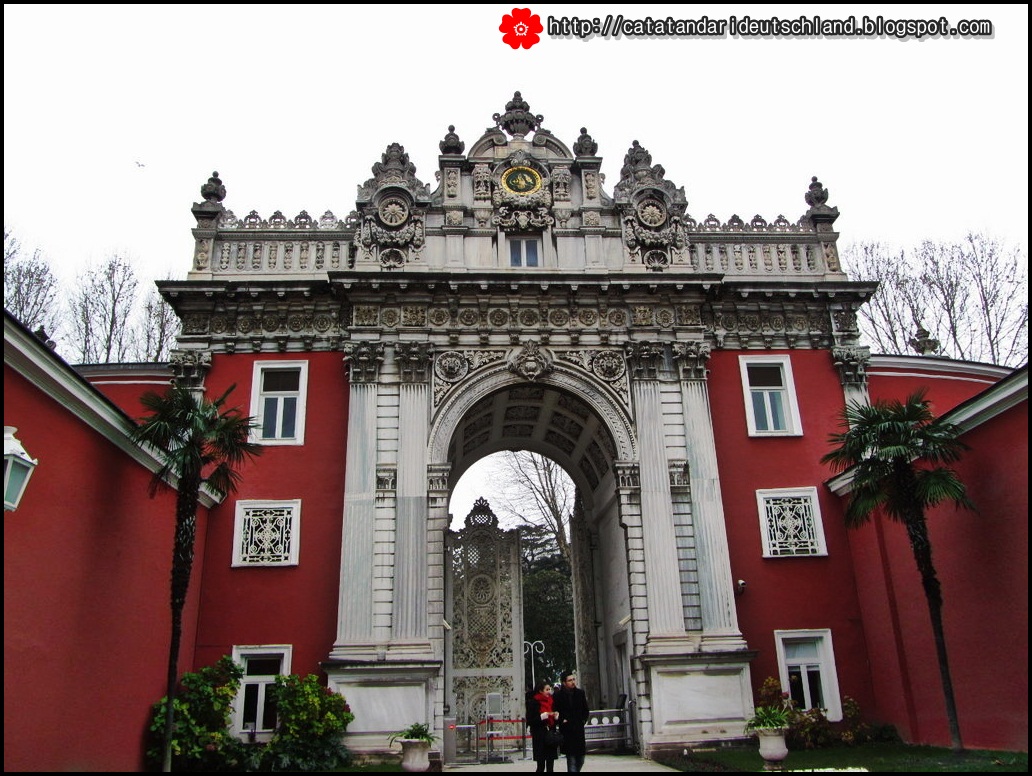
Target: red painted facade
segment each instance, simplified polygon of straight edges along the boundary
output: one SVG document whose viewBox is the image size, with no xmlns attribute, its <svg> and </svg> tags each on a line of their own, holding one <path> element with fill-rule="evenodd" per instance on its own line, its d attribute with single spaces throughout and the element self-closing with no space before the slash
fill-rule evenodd
<svg viewBox="0 0 1032 776">
<path fill-rule="evenodd" d="M 231 651 L 234 645 L 293 644 L 293 673 L 320 673 L 319 663 L 327 656 L 335 638 L 341 546 L 348 394 L 344 365 L 340 353 L 325 352 L 308 354 L 309 380 L 305 442 L 303 446 L 265 446 L 262 456 L 249 465 L 236 496 L 213 509 L 206 546 L 205 569 L 197 646 L 197 667 L 208 665 Z M 235 501 L 252 499 L 302 499 L 299 565 L 276 568 L 231 568 Z M 247 409 L 251 403 L 252 376 L 255 361 L 271 362 L 279 358 L 274 354 L 215 356 L 206 384 L 210 395 L 218 395 L 236 383 L 232 403 Z M 298 360 L 296 353 L 280 360 Z"/>
<path fill-rule="evenodd" d="M 935 565 L 942 585 L 945 630 L 962 734 L 967 746 L 995 749 L 1027 750 L 1028 548 L 1027 496 L 1028 492 L 1027 399 L 962 436 L 971 449 L 955 468 L 968 487 L 976 512 L 940 507 L 927 516 Z M 941 687 L 925 598 L 903 526 L 877 516 L 872 524 L 849 534 L 871 665 L 871 681 L 879 719 L 894 723 L 906 740 L 939 745 L 949 745 Z M 934 401 L 957 390 L 958 380 L 933 383 L 928 396 Z M 872 376 L 871 392 L 889 396 L 887 382 Z"/>
<path fill-rule="evenodd" d="M 150 707 L 163 693 L 168 631 L 168 570 L 174 517 L 172 493 L 147 498 L 150 471 L 22 373 L 5 365 L 5 424 L 17 426 L 25 448 L 41 461 L 20 509 L 5 515 L 5 769 L 10 770 L 130 770 L 139 768 Z M 832 473 L 819 463 L 843 406 L 843 385 L 829 353 L 821 350 L 770 351 L 791 358 L 803 434 L 790 437 L 749 437 L 737 351 L 715 351 L 709 361 L 708 387 L 733 577 L 747 583 L 735 600 L 742 634 L 756 654 L 751 670 L 754 687 L 778 672 L 774 630 L 830 629 L 840 693 L 856 699 L 869 720 L 894 724 L 909 742 L 949 744 L 925 601 L 903 529 L 879 519 L 855 533 L 844 530 L 842 500 L 825 485 Z M 342 527 L 349 390 L 340 352 L 215 354 L 205 387 L 212 397 L 237 384 L 229 403 L 249 411 L 255 361 L 308 361 L 305 445 L 269 446 L 245 471 L 239 494 L 202 515 L 183 648 L 183 669 L 209 665 L 237 645 L 292 644 L 294 673 L 319 673 L 336 637 L 339 588 Z M 975 514 L 943 508 L 929 517 L 936 560 L 944 591 L 947 636 L 964 740 L 969 747 L 1027 749 L 1027 369 L 1024 397 L 1002 413 L 975 424 L 963 437 L 972 448 L 958 468 L 980 510 Z M 300 564 L 275 568 L 232 568 L 236 500 L 301 499 Z M 763 558 L 756 495 L 758 488 L 816 487 L 828 554 L 815 557 Z M 868 388 L 872 398 L 901 397 L 923 385 L 939 414 L 962 410 L 997 381 L 999 375 L 937 360 L 934 370 L 912 358 L 871 364 Z M 136 418 L 138 393 L 152 387 L 126 374 L 121 385 L 107 373 L 102 391 Z M 34 357 L 51 360 L 70 383 L 77 379 L 58 359 L 40 349 Z M 92 401 L 111 412 L 108 402 L 94 392 Z"/>
<path fill-rule="evenodd" d="M 7 771 L 130 771 L 142 768 L 145 735 L 152 705 L 164 695 L 170 627 L 169 588 L 175 493 L 163 492 L 152 499 L 147 495 L 152 472 L 88 424 L 60 398 L 53 398 L 5 363 L 4 386 L 4 423 L 18 427 L 18 438 L 38 464 L 18 510 L 4 514 L 4 621 L 5 661 L 4 766 Z M 185 615 L 180 667 L 192 667 L 202 563 L 197 562 Z M 206 515 L 199 514 L 198 559 L 203 558 Z M 77 379 L 68 368 L 40 350 L 71 383 Z M 118 414 L 99 394 L 92 395 L 97 407 Z"/>
</svg>

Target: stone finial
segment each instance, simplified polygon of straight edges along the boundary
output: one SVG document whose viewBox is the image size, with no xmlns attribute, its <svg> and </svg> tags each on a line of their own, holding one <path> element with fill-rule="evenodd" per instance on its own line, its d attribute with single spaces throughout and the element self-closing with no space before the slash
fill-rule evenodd
<svg viewBox="0 0 1032 776">
<path fill-rule="evenodd" d="M 512 99 L 506 105 L 504 114 L 494 114 L 493 119 L 497 126 L 513 136 L 526 136 L 530 131 L 538 129 L 543 121 L 543 115 L 535 115 L 530 112 L 530 106 L 522 97 L 520 92 L 516 91 Z"/>
<path fill-rule="evenodd" d="M 812 208 L 826 207 L 829 196 L 828 190 L 821 184 L 816 176 L 812 176 L 811 182 L 805 195 L 805 202 Z"/>
<path fill-rule="evenodd" d="M 910 347 L 921 356 L 932 356 L 937 354 L 940 349 L 940 342 L 931 336 L 929 331 L 924 328 L 921 324 L 917 324 L 917 330 L 914 336 L 910 338 L 909 343 Z"/>
<path fill-rule="evenodd" d="M 201 193 L 204 200 L 213 204 L 220 204 L 224 199 L 227 192 L 217 171 L 214 171 L 209 179 L 201 188 Z"/>
<path fill-rule="evenodd" d="M 456 133 L 454 125 L 449 125 L 448 132 L 439 144 L 441 154 L 460 155 L 464 152 L 465 145 Z"/>
<path fill-rule="evenodd" d="M 580 136 L 573 146 L 573 151 L 576 156 L 595 156 L 599 146 L 587 132 L 586 128 L 582 127 L 580 130 Z"/>
<path fill-rule="evenodd" d="M 627 202 L 634 193 L 643 189 L 654 189 L 662 191 L 668 196 L 671 208 L 678 215 L 682 214 L 687 201 L 682 187 L 678 187 L 672 182 L 665 179 L 665 168 L 660 164 L 652 165 L 652 155 L 635 139 L 625 155 L 620 180 L 614 189 L 614 193 L 618 202 Z"/>
<path fill-rule="evenodd" d="M 428 195 L 423 184 L 419 180 L 416 175 L 416 166 L 411 161 L 403 146 L 396 142 L 388 145 L 379 162 L 375 163 L 371 168 L 373 176 L 359 189 L 359 200 L 370 197 L 379 189 L 385 186 L 397 186 L 407 189 L 416 199 Z"/>
<path fill-rule="evenodd" d="M 652 169 L 652 158 L 650 153 L 645 148 L 641 146 L 637 140 L 633 140 L 632 145 L 628 150 L 624 158 L 624 164 L 621 170 L 621 180 L 627 180 L 636 177 L 642 177 L 648 174 Z"/>
</svg>

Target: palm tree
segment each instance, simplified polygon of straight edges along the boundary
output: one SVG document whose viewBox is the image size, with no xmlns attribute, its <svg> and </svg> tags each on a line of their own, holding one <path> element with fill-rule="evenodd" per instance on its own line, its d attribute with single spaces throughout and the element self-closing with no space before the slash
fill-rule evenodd
<svg viewBox="0 0 1032 776">
<path fill-rule="evenodd" d="M 963 749 L 943 629 L 941 586 L 934 568 L 925 512 L 927 508 L 949 500 L 964 508 L 973 508 L 964 485 L 948 464 L 956 462 L 967 447 L 959 438 L 962 429 L 933 416 L 922 389 L 902 401 L 876 401 L 872 404 L 850 403 L 842 413 L 845 431 L 831 435 L 829 442 L 837 447 L 821 459 L 838 470 L 851 469 L 852 487 L 845 517 L 847 527 L 854 528 L 866 524 L 875 510 L 881 508 L 889 518 L 905 526 L 927 600 L 943 688 L 952 749 L 959 754 Z"/>
<path fill-rule="evenodd" d="M 196 531 L 196 514 L 202 485 L 220 497 L 235 491 L 240 477 L 239 466 L 262 451 L 260 445 L 250 441 L 252 418 L 243 416 L 238 409 L 223 410 L 226 399 L 236 386 L 231 386 L 222 396 L 212 402 L 184 388 L 174 387 L 162 395 L 149 391 L 140 401 L 150 413 L 132 432 L 135 442 L 155 447 L 163 462 L 152 481 L 151 496 L 174 481 L 177 493 L 175 534 L 171 575 L 171 615 L 172 623 L 167 675 L 167 696 L 164 741 L 163 771 L 170 772 L 174 714 L 174 700 L 178 677 L 177 669 L 182 631 L 182 616 L 192 569 Z"/>
</svg>

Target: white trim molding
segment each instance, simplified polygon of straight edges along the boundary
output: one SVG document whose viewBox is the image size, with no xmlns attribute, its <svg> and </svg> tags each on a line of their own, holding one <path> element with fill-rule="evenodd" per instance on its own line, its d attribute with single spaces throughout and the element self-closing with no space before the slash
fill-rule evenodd
<svg viewBox="0 0 1032 776">
<path fill-rule="evenodd" d="M 805 630 L 775 630 L 774 634 L 781 684 L 784 691 L 789 693 L 796 702 L 797 708 L 818 706 L 824 709 L 828 720 L 833 722 L 840 721 L 843 715 L 831 633 L 830 629 L 809 629 Z M 819 700 L 813 696 L 818 688 L 821 696 Z M 804 698 L 810 700 L 809 704 L 799 701 Z M 820 684 L 814 683 L 817 677 Z"/>
<path fill-rule="evenodd" d="M 803 432 L 796 394 L 790 355 L 763 355 L 759 356 L 743 355 L 738 357 L 749 437 L 768 437 L 801 436 Z M 775 367 L 780 373 L 780 384 L 762 385 L 750 383 L 749 367 Z M 756 402 L 763 402 L 763 416 L 758 418 Z"/>
</svg>

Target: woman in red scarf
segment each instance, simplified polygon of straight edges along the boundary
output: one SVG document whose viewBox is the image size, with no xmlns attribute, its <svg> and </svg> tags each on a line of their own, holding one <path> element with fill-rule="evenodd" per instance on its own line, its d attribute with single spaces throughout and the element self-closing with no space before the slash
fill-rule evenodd
<svg viewBox="0 0 1032 776">
<path fill-rule="evenodd" d="M 526 715 L 527 723 L 532 735 L 533 757 L 537 765 L 536 772 L 553 772 L 558 753 L 559 742 L 549 740 L 556 727 L 558 713 L 553 710 L 553 688 L 547 681 L 541 680 L 527 696 L 527 708 Z"/>
</svg>

